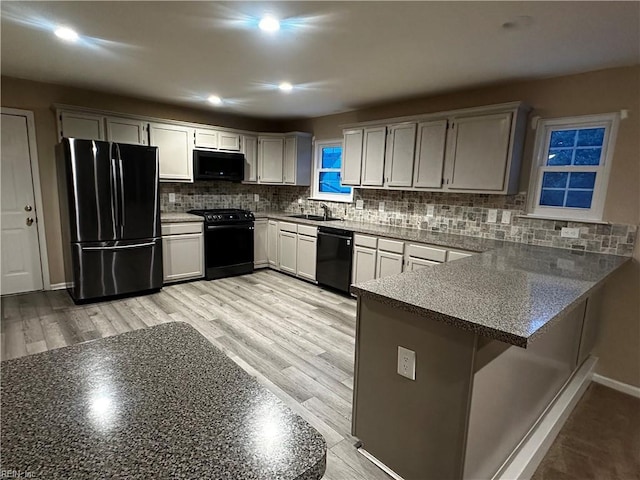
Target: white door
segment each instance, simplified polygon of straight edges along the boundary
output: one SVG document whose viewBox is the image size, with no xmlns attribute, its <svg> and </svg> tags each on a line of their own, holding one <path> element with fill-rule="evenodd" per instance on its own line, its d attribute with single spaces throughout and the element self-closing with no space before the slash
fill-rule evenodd
<svg viewBox="0 0 640 480">
<path fill-rule="evenodd" d="M 2 113 L 1 134 L 1 184 L 2 188 L 1 225 L 2 263 L 1 294 L 9 294 L 43 289 L 43 282 L 36 210 L 31 167 L 31 153 L 29 143 L 29 132 L 26 116 Z"/>
<path fill-rule="evenodd" d="M 297 242 L 297 274 L 299 277 L 314 281 L 316 280 L 316 269 L 317 247 L 317 238 L 315 237 L 304 235 L 298 235 Z"/>
<path fill-rule="evenodd" d="M 436 120 L 438 121 L 423 122 L 418 125 L 415 165 L 413 186 L 424 188 L 441 188 L 442 184 L 447 130 L 447 120 Z"/>
<path fill-rule="evenodd" d="M 432 261 L 409 256 L 407 259 L 406 268 L 407 271 L 414 271 L 423 268 L 428 267 L 439 264 L 439 262 Z"/>
<path fill-rule="evenodd" d="M 355 246 L 353 251 L 354 255 L 353 260 L 353 283 L 358 284 L 375 279 L 376 265 L 376 249 L 367 247 Z"/>
<path fill-rule="evenodd" d="M 267 252 L 268 262 L 270 267 L 275 269 L 279 269 L 278 248 L 278 222 L 274 220 L 269 220 L 268 224 L 267 235 Z"/>
<path fill-rule="evenodd" d="M 192 169 L 193 161 L 194 129 L 178 125 L 157 123 L 151 123 L 149 126 L 149 136 L 151 145 L 158 147 L 159 165 L 159 176 L 160 180 L 169 180 L 187 182 L 193 182 L 193 173 Z"/>
<path fill-rule="evenodd" d="M 195 129 L 195 147 L 200 148 L 209 148 L 218 149 L 218 132 L 214 130 L 206 129 Z"/>
<path fill-rule="evenodd" d="M 284 147 L 283 174 L 283 182 L 286 184 L 295 184 L 296 178 L 296 159 L 297 141 L 296 137 L 286 137 Z"/>
<path fill-rule="evenodd" d="M 402 273 L 403 267 L 403 258 L 402 254 L 387 252 L 378 250 L 377 255 L 377 259 L 376 278 L 381 278 Z"/>
<path fill-rule="evenodd" d="M 59 125 L 60 137 L 74 138 L 94 140 L 106 140 L 104 125 L 104 116 L 89 113 L 61 112 L 58 119 Z"/>
<path fill-rule="evenodd" d="M 290 273 L 295 275 L 297 272 L 297 234 L 285 231 L 280 231 L 278 239 L 279 243 L 278 259 L 279 261 L 280 270 L 284 272 Z"/>
<path fill-rule="evenodd" d="M 254 232 L 254 268 L 259 268 L 268 266 L 269 263 L 268 258 L 268 219 L 256 219 L 254 225 L 255 225 Z"/>
</svg>

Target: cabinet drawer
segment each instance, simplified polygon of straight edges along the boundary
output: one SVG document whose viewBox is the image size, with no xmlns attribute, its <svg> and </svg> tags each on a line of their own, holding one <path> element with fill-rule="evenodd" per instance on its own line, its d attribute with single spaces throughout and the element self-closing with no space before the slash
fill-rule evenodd
<svg viewBox="0 0 640 480">
<path fill-rule="evenodd" d="M 380 238 L 382 239 L 378 239 L 378 250 L 402 254 L 404 250 L 404 242 L 400 241 L 390 240 Z"/>
<path fill-rule="evenodd" d="M 372 248 L 377 248 L 377 244 L 378 240 L 376 237 L 367 236 L 358 234 L 354 234 L 354 243 L 356 246 L 360 246 Z"/>
<path fill-rule="evenodd" d="M 452 261 L 471 256 L 474 254 L 470 252 L 449 251 L 447 261 Z"/>
<path fill-rule="evenodd" d="M 174 235 L 196 233 L 203 233 L 203 222 L 183 222 L 181 223 L 163 223 L 161 226 L 161 231 L 163 236 L 170 235 Z"/>
<path fill-rule="evenodd" d="M 293 223 L 285 222 L 279 222 L 279 226 L 278 227 L 280 231 L 284 231 L 293 233 L 297 233 L 298 231 L 298 225 Z"/>
<path fill-rule="evenodd" d="M 310 226 L 306 225 L 298 225 L 297 228 L 297 233 L 301 235 L 305 235 L 313 237 L 317 237 L 317 227 Z"/>
<path fill-rule="evenodd" d="M 444 249 L 422 245 L 414 244 L 409 244 L 407 247 L 407 254 L 412 257 L 439 262 L 444 262 L 446 258 L 447 251 Z"/>
</svg>

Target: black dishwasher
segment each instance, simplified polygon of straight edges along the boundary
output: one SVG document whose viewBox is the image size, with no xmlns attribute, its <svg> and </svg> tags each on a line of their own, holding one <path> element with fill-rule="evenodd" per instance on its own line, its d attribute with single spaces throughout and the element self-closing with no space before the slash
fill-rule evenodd
<svg viewBox="0 0 640 480">
<path fill-rule="evenodd" d="M 353 232 L 347 230 L 330 227 L 320 226 L 318 229 L 317 246 L 316 277 L 318 284 L 326 286 L 348 293 L 351 282 L 352 260 L 352 248 Z"/>
</svg>

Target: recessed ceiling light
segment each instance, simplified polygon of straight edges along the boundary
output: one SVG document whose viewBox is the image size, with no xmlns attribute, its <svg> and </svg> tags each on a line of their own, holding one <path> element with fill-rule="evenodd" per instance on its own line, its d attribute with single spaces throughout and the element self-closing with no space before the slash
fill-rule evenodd
<svg viewBox="0 0 640 480">
<path fill-rule="evenodd" d="M 280 22 L 274 17 L 270 15 L 265 15 L 260 21 L 258 25 L 261 30 L 268 32 L 274 32 L 280 30 Z"/>
<path fill-rule="evenodd" d="M 214 105 L 220 105 L 222 104 L 222 100 L 219 96 L 213 95 L 212 95 L 207 98 L 208 102 Z"/>
<path fill-rule="evenodd" d="M 68 27 L 58 27 L 54 32 L 56 36 L 66 41 L 75 42 L 78 38 L 78 34 L 72 29 Z"/>
<path fill-rule="evenodd" d="M 279 85 L 279 89 L 284 92 L 288 92 L 292 91 L 293 87 L 291 83 L 287 82 L 283 82 Z"/>
</svg>

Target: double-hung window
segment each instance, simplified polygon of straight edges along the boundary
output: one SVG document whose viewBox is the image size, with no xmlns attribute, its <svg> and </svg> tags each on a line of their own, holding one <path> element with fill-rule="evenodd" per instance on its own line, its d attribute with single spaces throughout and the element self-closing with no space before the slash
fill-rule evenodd
<svg viewBox="0 0 640 480">
<path fill-rule="evenodd" d="M 569 220 L 601 221 L 618 121 L 618 113 L 588 116 L 542 120 L 538 123 L 530 186 L 529 205 L 529 213 L 536 216 Z"/>
<path fill-rule="evenodd" d="M 312 199 L 341 202 L 352 202 L 353 198 L 353 194 L 352 187 L 341 185 L 341 178 L 342 152 L 342 140 L 331 140 L 329 141 L 316 141 L 314 151 L 314 180 L 312 188 Z"/>
</svg>

